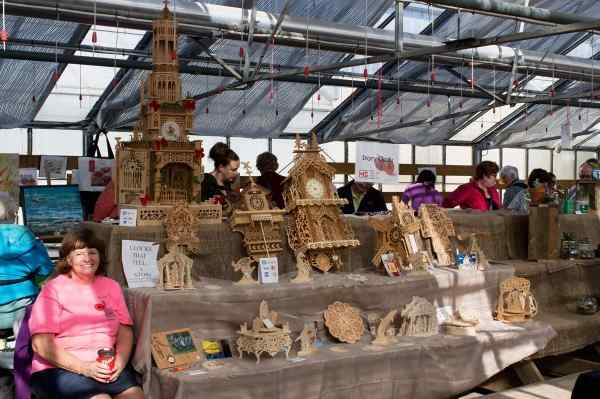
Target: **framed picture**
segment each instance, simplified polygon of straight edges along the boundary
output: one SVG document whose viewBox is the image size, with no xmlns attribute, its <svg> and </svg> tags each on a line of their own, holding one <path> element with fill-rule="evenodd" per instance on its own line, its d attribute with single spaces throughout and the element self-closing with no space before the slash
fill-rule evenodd
<svg viewBox="0 0 600 399">
<path fill-rule="evenodd" d="M 167 369 L 177 367 L 188 367 L 201 359 L 199 350 L 194 338 L 192 332 L 189 328 L 161 332 L 152 333 L 152 355 L 159 369 Z"/>
<path fill-rule="evenodd" d="M 83 212 L 79 189 L 78 185 L 62 185 L 58 186 L 25 186 L 21 187 L 21 192 L 24 223 L 31 229 L 33 233 L 39 236 L 50 236 L 63 235 L 68 231 L 78 226 L 83 220 Z"/>
<path fill-rule="evenodd" d="M 387 252 L 389 253 L 382 254 L 381 257 L 383 264 L 388 275 L 392 277 L 397 277 L 401 276 L 401 268 L 400 263 L 394 254 Z"/>
</svg>

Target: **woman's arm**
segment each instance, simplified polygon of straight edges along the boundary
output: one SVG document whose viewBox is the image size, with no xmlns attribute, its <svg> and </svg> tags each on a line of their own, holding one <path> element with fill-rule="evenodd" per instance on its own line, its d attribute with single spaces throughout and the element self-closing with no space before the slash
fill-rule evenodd
<svg viewBox="0 0 600 399">
<path fill-rule="evenodd" d="M 32 345 L 33 349 L 36 354 L 57 367 L 92 378 L 101 382 L 106 382 L 111 375 L 111 370 L 102 364 L 97 362 L 85 362 L 70 353 L 55 343 L 55 334 L 35 334 L 32 338 Z"/>
</svg>

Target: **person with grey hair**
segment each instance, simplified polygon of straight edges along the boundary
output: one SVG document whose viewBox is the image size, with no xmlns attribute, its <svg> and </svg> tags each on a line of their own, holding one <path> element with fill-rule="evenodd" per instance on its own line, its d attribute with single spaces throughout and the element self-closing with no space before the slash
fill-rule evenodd
<svg viewBox="0 0 600 399">
<path fill-rule="evenodd" d="M 505 190 L 503 200 L 503 208 L 508 208 L 514 199 L 520 192 L 528 187 L 524 182 L 519 180 L 518 170 L 515 166 L 506 165 L 501 169 L 500 174 L 500 178 L 503 183 Z"/>
</svg>

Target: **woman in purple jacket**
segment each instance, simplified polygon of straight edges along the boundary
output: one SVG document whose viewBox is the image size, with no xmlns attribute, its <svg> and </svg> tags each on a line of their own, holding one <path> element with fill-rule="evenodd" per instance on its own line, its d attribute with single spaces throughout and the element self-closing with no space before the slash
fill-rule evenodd
<svg viewBox="0 0 600 399">
<path fill-rule="evenodd" d="M 436 176 L 430 169 L 425 169 L 420 172 L 417 178 L 417 182 L 409 186 L 404 192 L 402 197 L 402 201 L 407 204 L 411 203 L 412 208 L 416 211 L 418 211 L 421 204 L 436 204 L 441 206 L 443 199 L 442 195 L 435 189 Z"/>
</svg>

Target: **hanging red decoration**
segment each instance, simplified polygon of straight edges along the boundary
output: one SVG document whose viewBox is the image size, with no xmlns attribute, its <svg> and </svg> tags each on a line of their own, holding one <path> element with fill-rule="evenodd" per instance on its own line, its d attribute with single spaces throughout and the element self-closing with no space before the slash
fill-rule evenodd
<svg viewBox="0 0 600 399">
<path fill-rule="evenodd" d="M 157 112 L 160 108 L 160 103 L 156 100 L 152 100 L 149 104 L 149 106 L 154 110 L 152 111 Z"/>
<path fill-rule="evenodd" d="M 400 98 L 398 95 L 396 98 L 396 104 L 399 105 L 400 105 Z"/>
<path fill-rule="evenodd" d="M 550 91 L 549 95 L 551 96 L 549 97 L 553 97 L 555 96 L 555 92 L 554 88 L 551 88 Z"/>
<path fill-rule="evenodd" d="M 196 109 L 196 105 L 194 100 L 186 100 L 183 102 L 184 108 L 187 111 L 193 111 Z"/>
<path fill-rule="evenodd" d="M 435 82 L 436 80 L 436 74 L 435 70 L 432 70 L 431 75 L 431 82 Z"/>
<path fill-rule="evenodd" d="M 204 158 L 204 149 L 202 148 L 198 149 L 195 149 L 194 154 L 196 160 L 200 160 L 200 159 Z"/>
<path fill-rule="evenodd" d="M 513 79 L 513 84 L 514 88 L 518 88 L 517 87 L 519 83 L 517 79 L 515 79 L 514 81 Z"/>
<path fill-rule="evenodd" d="M 365 67 L 363 71 L 363 75 L 364 79 L 368 79 L 369 76 L 367 67 Z"/>
<path fill-rule="evenodd" d="M 426 103 L 427 107 L 431 107 L 431 99 L 428 98 Z"/>
<path fill-rule="evenodd" d="M 321 98 L 320 92 L 318 92 L 317 95 L 317 101 L 320 102 Z"/>
<path fill-rule="evenodd" d="M 97 32 L 95 31 L 93 31 L 92 36 L 92 43 L 95 44 L 97 43 Z"/>
<path fill-rule="evenodd" d="M 143 195 L 145 196 L 140 196 L 140 201 L 142 205 L 143 206 L 147 206 L 150 200 L 150 196 L 149 198 L 148 194 Z"/>
<path fill-rule="evenodd" d="M 239 56 L 240 58 L 244 58 L 244 56 L 245 52 L 243 47 L 240 47 L 239 50 Z"/>
<path fill-rule="evenodd" d="M 307 77 L 310 75 L 310 69 L 308 65 L 305 65 L 303 71 L 304 76 Z"/>
<path fill-rule="evenodd" d="M 116 87 L 118 85 L 119 81 L 117 78 L 114 78 L 111 83 L 113 87 Z"/>
<path fill-rule="evenodd" d="M 208 114 L 209 114 L 209 109 L 208 105 L 205 109 L 205 113 Z"/>
<path fill-rule="evenodd" d="M 60 76 L 59 72 L 56 69 L 53 71 L 52 78 L 55 82 L 59 80 Z"/>
<path fill-rule="evenodd" d="M 0 42 L 1 42 L 5 45 L 8 41 L 9 37 L 8 32 L 4 29 L 3 28 L 0 32 Z"/>
</svg>

